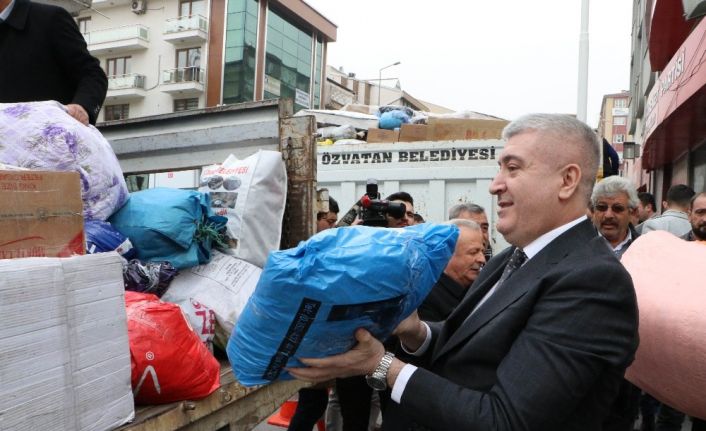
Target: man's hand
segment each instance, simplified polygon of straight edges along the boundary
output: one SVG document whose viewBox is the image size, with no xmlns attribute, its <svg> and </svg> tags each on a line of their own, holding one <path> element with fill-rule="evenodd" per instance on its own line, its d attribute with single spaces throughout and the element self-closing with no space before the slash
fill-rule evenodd
<svg viewBox="0 0 706 431">
<path fill-rule="evenodd" d="M 383 344 L 364 329 L 358 329 L 355 334 L 357 342 L 356 346 L 348 352 L 338 355 L 317 359 L 300 359 L 309 368 L 288 368 L 289 373 L 298 379 L 313 382 L 321 382 L 335 378 L 348 377 L 369 374 L 373 372 L 381 360 L 385 352 Z"/>
<path fill-rule="evenodd" d="M 401 342 L 406 349 L 413 352 L 419 349 L 426 339 L 427 333 L 426 326 L 421 321 L 416 310 L 413 313 L 400 323 L 394 331 L 393 335 L 398 336 Z"/>
<path fill-rule="evenodd" d="M 84 125 L 89 125 L 89 117 L 87 113 L 84 108 L 80 105 L 76 104 L 70 104 L 66 105 L 67 110 L 68 114 Z"/>
</svg>

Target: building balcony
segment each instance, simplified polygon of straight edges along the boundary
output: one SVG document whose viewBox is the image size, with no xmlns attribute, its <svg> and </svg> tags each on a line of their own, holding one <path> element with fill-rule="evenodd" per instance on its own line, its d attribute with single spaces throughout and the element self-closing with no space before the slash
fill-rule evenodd
<svg viewBox="0 0 706 431">
<path fill-rule="evenodd" d="M 198 96 L 204 92 L 205 82 L 205 69 L 197 67 L 187 67 L 165 70 L 162 73 L 162 84 L 160 88 L 162 92 L 168 93 L 177 96 Z"/>
<path fill-rule="evenodd" d="M 131 0 L 92 0 L 91 5 L 94 8 L 102 9 L 103 8 L 113 7 L 117 6 L 126 5 L 130 6 L 132 2 Z"/>
<path fill-rule="evenodd" d="M 146 96 L 146 92 L 144 88 L 145 76 L 138 74 L 127 74 L 125 75 L 114 76 L 108 78 L 108 89 L 106 99 L 111 102 L 120 102 L 141 99 Z"/>
<path fill-rule="evenodd" d="M 141 25 L 129 25 L 116 28 L 92 31 L 84 34 L 89 52 L 93 55 L 115 54 L 147 49 L 149 42 L 149 29 Z"/>
<path fill-rule="evenodd" d="M 193 15 L 171 19 L 166 21 L 165 31 L 163 36 L 164 40 L 175 45 L 202 44 L 208 40 L 208 20 L 204 17 L 200 15 Z"/>
</svg>

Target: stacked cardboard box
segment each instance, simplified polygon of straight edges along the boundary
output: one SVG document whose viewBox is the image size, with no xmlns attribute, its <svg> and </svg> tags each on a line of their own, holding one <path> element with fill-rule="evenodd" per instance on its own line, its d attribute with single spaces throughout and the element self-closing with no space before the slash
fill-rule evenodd
<svg viewBox="0 0 706 431">
<path fill-rule="evenodd" d="M 17 431 L 56 430 L 105 431 L 119 426 L 134 417 L 133 399 L 130 384 L 131 368 L 125 309 L 121 259 L 116 252 L 68 258 L 36 258 L 0 260 L 0 429 Z"/>
<path fill-rule="evenodd" d="M 54 257 L 66 257 L 76 254 L 84 254 L 85 247 L 83 226 L 81 190 L 79 174 L 75 172 L 21 171 L 6 170 L 0 172 L 0 239 L 0 259 L 43 256 Z"/>
</svg>

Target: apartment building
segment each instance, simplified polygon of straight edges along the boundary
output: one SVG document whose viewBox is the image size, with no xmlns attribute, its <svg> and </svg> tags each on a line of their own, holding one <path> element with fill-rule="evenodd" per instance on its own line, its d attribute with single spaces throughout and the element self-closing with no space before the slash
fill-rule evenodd
<svg viewBox="0 0 706 431">
<path fill-rule="evenodd" d="M 631 136 L 627 133 L 627 123 L 629 111 L 628 107 L 630 94 L 626 91 L 620 93 L 604 95 L 601 106 L 600 118 L 598 126 L 598 134 L 609 142 L 620 156 L 621 162 L 623 159 L 623 143 L 631 140 Z"/>
<path fill-rule="evenodd" d="M 76 19 L 90 52 L 99 59 L 109 78 L 108 94 L 98 121 L 111 121 L 235 103 L 275 98 L 292 98 L 296 109 L 321 107 L 327 44 L 336 38 L 337 27 L 302 0 L 93 0 L 92 8 L 80 11 Z"/>
</svg>

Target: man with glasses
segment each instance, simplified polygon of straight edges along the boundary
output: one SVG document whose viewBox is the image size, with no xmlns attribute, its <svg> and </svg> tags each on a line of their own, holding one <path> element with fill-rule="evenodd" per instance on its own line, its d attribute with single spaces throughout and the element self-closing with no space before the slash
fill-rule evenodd
<svg viewBox="0 0 706 431">
<path fill-rule="evenodd" d="M 639 236 L 631 223 L 631 218 L 637 215 L 637 208 L 640 201 L 634 186 L 629 180 L 621 177 L 611 176 L 604 179 L 595 185 L 591 197 L 592 220 L 597 229 L 610 245 L 619 259 L 634 240 Z M 623 378 L 616 398 L 610 408 L 609 413 L 602 425 L 602 429 L 608 431 L 632 431 L 635 417 L 639 411 L 641 390 Z"/>
<path fill-rule="evenodd" d="M 592 212 L 592 219 L 594 224 L 604 238 L 610 243 L 611 247 L 618 257 L 622 256 L 628 247 L 638 236 L 630 222 L 632 216 L 636 215 L 639 200 L 635 189 L 630 181 L 622 177 L 612 176 L 604 179 L 595 185 L 591 198 Z"/>
</svg>

